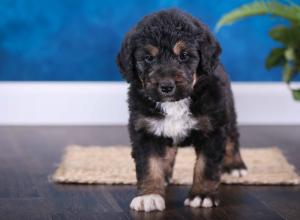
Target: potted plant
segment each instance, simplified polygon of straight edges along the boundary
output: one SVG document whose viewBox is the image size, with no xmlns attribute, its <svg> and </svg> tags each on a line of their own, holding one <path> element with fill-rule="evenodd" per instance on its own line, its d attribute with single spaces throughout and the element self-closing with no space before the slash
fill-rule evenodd
<svg viewBox="0 0 300 220">
<path fill-rule="evenodd" d="M 218 22 L 216 28 L 218 30 L 225 25 L 231 24 L 237 21 L 251 16 L 268 15 L 282 18 L 288 21 L 286 25 L 279 25 L 272 28 L 269 33 L 270 37 L 274 40 L 280 42 L 280 47 L 272 49 L 266 59 L 265 64 L 266 68 L 270 69 L 277 66 L 282 66 L 282 71 L 283 79 L 287 84 L 291 91 L 295 100 L 300 100 L 300 89 L 295 89 L 291 88 L 290 83 L 300 71 L 300 5 L 289 1 L 284 3 L 273 0 L 268 1 L 256 1 L 252 3 L 246 4 L 224 15 Z"/>
</svg>

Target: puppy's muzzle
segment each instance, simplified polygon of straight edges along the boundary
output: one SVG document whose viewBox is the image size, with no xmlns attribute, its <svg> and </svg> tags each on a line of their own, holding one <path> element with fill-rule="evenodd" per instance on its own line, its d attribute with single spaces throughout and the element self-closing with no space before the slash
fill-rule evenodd
<svg viewBox="0 0 300 220">
<path fill-rule="evenodd" d="M 169 79 L 170 80 L 164 80 L 160 82 L 159 83 L 159 92 L 163 95 L 167 95 L 169 96 L 174 94 L 175 92 L 176 86 L 174 81 Z"/>
</svg>

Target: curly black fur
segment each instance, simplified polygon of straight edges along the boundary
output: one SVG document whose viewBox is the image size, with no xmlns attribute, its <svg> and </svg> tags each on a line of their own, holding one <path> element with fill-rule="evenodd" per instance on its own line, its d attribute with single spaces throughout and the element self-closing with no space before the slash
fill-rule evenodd
<svg viewBox="0 0 300 220">
<path fill-rule="evenodd" d="M 144 18 L 126 35 L 117 58 L 117 62 L 121 72 L 129 84 L 128 100 L 130 113 L 129 126 L 130 137 L 133 149 L 132 154 L 135 161 L 139 192 L 140 194 L 149 193 L 145 188 L 144 180 L 149 176 L 149 158 L 154 156 L 163 158 L 166 152 L 166 146 L 179 146 L 194 145 L 197 154 L 205 155 L 205 167 L 203 175 L 204 181 L 219 181 L 221 165 L 225 154 L 225 146 L 228 141 L 234 144 L 234 154 L 239 154 L 239 135 L 236 125 L 236 115 L 229 80 L 219 59 L 221 51 L 220 45 L 205 25 L 190 15 L 175 9 L 171 9 L 152 14 Z M 189 107 L 192 116 L 197 122 L 185 137 L 176 142 L 172 137 L 157 135 L 149 130 L 149 120 L 164 120 L 165 114 L 159 106 L 163 102 L 175 102 L 187 98 L 191 101 Z M 171 95 L 161 92 L 162 82 L 170 83 L 171 87 L 175 86 L 175 90 Z M 178 43 L 179 53 L 174 55 L 174 46 Z M 241 160 L 238 167 L 245 167 Z M 191 192 L 192 195 L 203 192 Z M 159 189 L 157 193 L 164 194 Z M 229 165 L 225 168 L 230 171 Z"/>
</svg>

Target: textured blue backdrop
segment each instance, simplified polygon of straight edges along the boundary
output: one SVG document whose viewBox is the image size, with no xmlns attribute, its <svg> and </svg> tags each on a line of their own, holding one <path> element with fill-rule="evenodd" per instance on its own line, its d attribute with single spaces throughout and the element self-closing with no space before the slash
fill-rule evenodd
<svg viewBox="0 0 300 220">
<path fill-rule="evenodd" d="M 231 1 L 221 0 L 134 0 L 119 1 L 115 0 L 100 1 L 96 0 L 1 0 L 0 5 L 0 80 L 108 80 L 122 80 L 115 64 L 115 57 L 117 53 L 122 39 L 126 31 L 146 14 L 162 9 L 173 7 L 180 8 L 201 19 L 213 29 L 220 16 L 237 6 L 250 1 L 240 0 Z M 269 72 L 264 69 L 264 59 L 269 51 L 276 43 L 270 40 L 267 33 L 271 26 L 283 22 L 276 19 L 262 18 L 253 18 L 222 29 L 216 35 L 223 48 L 222 59 L 233 80 L 238 81 L 277 81 L 281 79 L 279 69 Z"/>
</svg>

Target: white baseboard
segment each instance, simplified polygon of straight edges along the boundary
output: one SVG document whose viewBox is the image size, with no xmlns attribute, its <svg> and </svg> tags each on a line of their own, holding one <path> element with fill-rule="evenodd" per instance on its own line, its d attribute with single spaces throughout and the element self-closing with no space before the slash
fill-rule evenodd
<svg viewBox="0 0 300 220">
<path fill-rule="evenodd" d="M 127 85 L 122 82 L 38 82 L 26 82 L 22 83 L 2 82 L 0 85 L 0 125 L 113 125 L 126 124 L 128 119 L 127 103 L 126 102 Z M 233 89 L 235 98 L 239 124 L 248 125 L 256 124 L 273 125 L 300 125 L 300 102 L 295 102 L 292 98 L 290 93 L 285 85 L 281 83 L 233 83 Z"/>
</svg>

